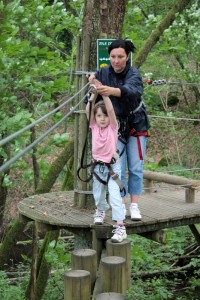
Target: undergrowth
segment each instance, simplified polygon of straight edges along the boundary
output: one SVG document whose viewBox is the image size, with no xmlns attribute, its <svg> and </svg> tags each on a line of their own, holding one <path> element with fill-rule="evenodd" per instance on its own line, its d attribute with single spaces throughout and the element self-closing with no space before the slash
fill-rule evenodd
<svg viewBox="0 0 200 300">
<path fill-rule="evenodd" d="M 164 244 L 160 244 L 137 235 L 133 235 L 129 237 L 131 241 L 132 277 L 131 286 L 127 293 L 126 300 L 162 300 L 166 299 L 171 300 L 199 300 L 200 282 L 200 267 L 200 257 L 198 257 L 198 253 L 196 253 L 196 257 L 190 258 L 186 250 L 192 252 L 192 244 L 194 250 L 195 248 L 195 240 L 188 227 L 183 227 L 167 230 L 167 242 Z M 179 258 L 184 257 L 184 260 Z M 196 245 L 199 253 L 198 246 Z"/>
<path fill-rule="evenodd" d="M 200 268 L 199 247 L 195 244 L 195 240 L 188 226 L 170 229 L 166 230 L 167 236 L 167 240 L 165 244 L 161 244 L 137 235 L 128 235 L 131 242 L 131 264 L 132 268 L 131 277 L 131 286 L 127 292 L 126 300 L 199 300 L 200 284 Z M 67 241 L 60 240 L 58 243 L 52 242 L 49 246 L 46 256 L 47 261 L 52 263 L 52 269 L 42 300 L 63 300 L 64 296 L 64 275 L 71 265 L 71 255 Z M 27 270 L 27 261 L 22 265 L 18 266 L 18 272 L 16 272 L 15 280 L 11 280 L 4 271 L 0 271 L 0 300 L 25 300 L 24 292 L 28 283 L 30 273 L 28 271 L 26 276 L 20 276 L 23 269 Z M 187 256 L 187 251 L 193 254 L 192 256 Z M 198 249 L 197 253 L 192 249 Z M 185 264 L 189 267 L 184 269 Z"/>
</svg>

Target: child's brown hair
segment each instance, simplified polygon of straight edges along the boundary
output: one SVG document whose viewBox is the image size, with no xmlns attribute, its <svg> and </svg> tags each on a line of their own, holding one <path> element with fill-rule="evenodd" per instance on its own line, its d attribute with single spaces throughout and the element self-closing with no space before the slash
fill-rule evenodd
<svg viewBox="0 0 200 300">
<path fill-rule="evenodd" d="M 97 111 L 98 108 L 102 108 L 101 109 L 103 113 L 103 114 L 108 115 L 107 112 L 106 107 L 104 103 L 104 101 L 100 100 L 102 101 L 98 101 L 94 106 L 94 111 L 93 109 L 94 117 L 96 115 Z"/>
</svg>

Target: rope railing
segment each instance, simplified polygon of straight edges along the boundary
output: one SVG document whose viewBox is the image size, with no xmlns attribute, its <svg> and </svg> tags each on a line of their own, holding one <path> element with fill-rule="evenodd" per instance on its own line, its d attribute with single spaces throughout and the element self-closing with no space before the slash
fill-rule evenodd
<svg viewBox="0 0 200 300">
<path fill-rule="evenodd" d="M 45 115 L 37 120 L 28 125 L 14 133 L 8 136 L 2 140 L 0 142 L 0 146 L 1 146 L 7 143 L 18 136 L 23 133 L 29 129 L 30 129 L 39 123 L 59 110 L 64 106 L 69 103 L 80 93 L 90 84 L 88 82 L 87 84 L 73 96 L 66 101 L 64 102 L 56 108 Z"/>
<path fill-rule="evenodd" d="M 0 172 L 7 170 L 11 164 L 12 165 L 14 163 L 21 157 L 30 150 L 37 144 L 41 141 L 50 133 L 56 128 L 65 120 L 66 120 L 68 116 L 72 114 L 76 109 L 84 100 L 87 96 L 87 93 L 79 102 L 79 103 L 74 106 L 63 118 L 50 128 L 43 134 L 33 142 L 30 144 L 24 149 L 12 158 L 5 163 L 0 167 Z M 28 127 L 28 129 L 36 125 L 35 122 L 29 125 L 33 125 L 31 126 L 27 126 L 21 130 L 20 131 L 22 132 L 18 133 L 20 132 L 18 130 L 17 134 L 18 135 L 23 132 L 25 131 L 24 129 Z M 12 139 L 15 137 L 13 133 L 12 138 Z M 82 88 L 78 93 L 83 90 Z M 41 122 L 41 117 L 38 121 L 40 120 Z M 76 95 L 72 96 L 75 97 L 75 96 Z M 9 141 L 11 140 L 9 139 L 8 139 Z M 85 88 L 87 85 L 84 87 Z M 64 102 L 62 105 L 63 106 Z M 50 116 L 52 113 L 51 111 L 51 113 Z M 46 115 L 43 118 L 44 120 L 44 118 Z M 48 113 L 47 115 L 49 115 Z M 7 140 L 6 142 L 8 142 Z"/>
<path fill-rule="evenodd" d="M 166 116 L 161 116 L 151 115 L 147 115 L 151 118 L 154 118 L 167 119 L 183 120 L 188 121 L 198 121 L 199 123 L 200 119 L 186 118 L 187 117 L 183 118 L 185 117 L 180 117 Z"/>
</svg>

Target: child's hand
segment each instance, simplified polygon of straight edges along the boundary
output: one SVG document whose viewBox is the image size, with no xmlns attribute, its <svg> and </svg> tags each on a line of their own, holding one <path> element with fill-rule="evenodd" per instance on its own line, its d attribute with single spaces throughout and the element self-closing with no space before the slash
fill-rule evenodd
<svg viewBox="0 0 200 300">
<path fill-rule="evenodd" d="M 90 83 L 95 85 L 97 87 L 102 85 L 102 83 L 98 80 L 94 78 L 91 80 L 90 79 Z"/>
</svg>

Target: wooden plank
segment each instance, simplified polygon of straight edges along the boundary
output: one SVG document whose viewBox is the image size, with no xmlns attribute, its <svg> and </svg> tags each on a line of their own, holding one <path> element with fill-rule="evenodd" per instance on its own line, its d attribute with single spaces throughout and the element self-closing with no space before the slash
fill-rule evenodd
<svg viewBox="0 0 200 300">
<path fill-rule="evenodd" d="M 106 212 L 105 223 L 102 225 L 93 225 L 93 218 L 94 210 L 86 209 L 81 209 L 75 206 L 73 202 L 74 192 L 72 191 L 66 192 L 59 192 L 36 195 L 26 198 L 19 203 L 18 207 L 20 213 L 28 218 L 42 223 L 49 224 L 67 229 L 71 228 L 72 233 L 77 231 L 75 230 L 81 230 L 94 229 L 97 235 L 97 238 L 110 238 L 112 233 L 113 225 L 117 223 L 111 219 L 111 210 Z M 128 234 L 135 233 L 142 233 L 161 229 L 193 224 L 200 223 L 200 192 L 196 191 L 196 199 L 195 203 L 187 203 L 184 201 L 185 193 L 185 189 L 177 187 L 174 189 L 158 189 L 157 193 L 146 194 L 142 194 L 139 205 L 142 215 L 142 221 L 135 222 L 130 219 L 130 215 L 126 218 L 125 222 Z M 128 198 L 125 205 L 129 208 Z"/>
</svg>

